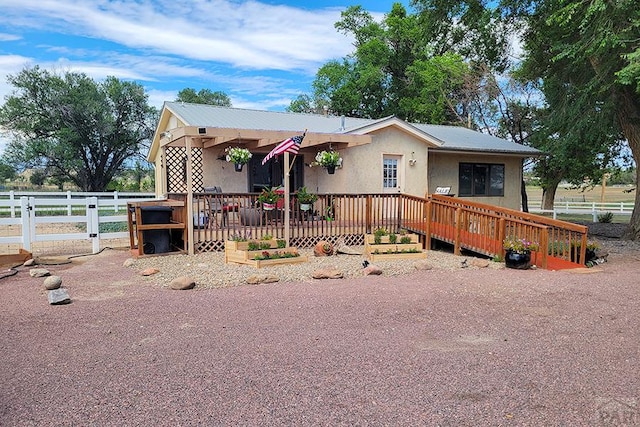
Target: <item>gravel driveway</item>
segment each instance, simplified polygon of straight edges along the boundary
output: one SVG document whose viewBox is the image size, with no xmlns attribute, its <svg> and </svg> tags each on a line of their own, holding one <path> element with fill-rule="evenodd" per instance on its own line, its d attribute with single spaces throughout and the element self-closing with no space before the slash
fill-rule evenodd
<svg viewBox="0 0 640 427">
<path fill-rule="evenodd" d="M 74 302 L 63 306 L 49 306 L 41 279 L 30 278 L 26 270 L 0 281 L 3 307 L 0 311 L 0 426 L 162 426 L 223 425 L 260 426 L 283 425 L 307 426 L 526 425 L 640 425 L 640 322 L 638 276 L 640 250 L 612 252 L 607 263 L 595 268 L 575 271 L 484 269 L 434 269 L 401 275 L 173 291 L 122 266 L 129 254 L 125 251 L 106 251 L 96 256 L 74 259 L 74 263 L 48 267 L 62 278 Z"/>
</svg>

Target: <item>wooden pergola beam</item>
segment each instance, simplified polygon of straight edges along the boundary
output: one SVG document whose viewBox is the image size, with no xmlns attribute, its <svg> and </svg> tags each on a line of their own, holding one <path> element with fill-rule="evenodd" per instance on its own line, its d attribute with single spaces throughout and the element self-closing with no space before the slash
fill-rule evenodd
<svg viewBox="0 0 640 427">
<path fill-rule="evenodd" d="M 171 135 L 161 140 L 161 146 L 182 147 L 186 146 L 185 138 L 190 136 L 193 148 L 209 148 L 231 143 L 237 143 L 248 144 L 256 148 L 267 148 L 295 135 L 297 133 L 290 131 L 282 131 L 226 128 L 206 127 L 196 127 L 190 126 L 175 129 L 169 133 Z M 370 143 L 373 138 L 369 135 L 363 135 L 336 133 L 327 133 L 307 132 L 301 148 L 333 143 L 341 143 L 351 147 Z"/>
</svg>

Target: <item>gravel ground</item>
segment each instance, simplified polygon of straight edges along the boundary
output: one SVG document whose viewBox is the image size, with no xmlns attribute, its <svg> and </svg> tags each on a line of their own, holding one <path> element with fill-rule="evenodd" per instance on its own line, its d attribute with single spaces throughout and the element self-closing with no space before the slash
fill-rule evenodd
<svg viewBox="0 0 640 427">
<path fill-rule="evenodd" d="M 49 306 L 41 279 L 30 278 L 26 268 L 19 268 L 16 275 L 0 280 L 4 303 L 0 315 L 0 426 L 189 426 L 193 425 L 296 426 L 534 425 L 640 425 L 640 351 L 640 319 L 637 271 L 640 254 L 637 244 L 602 240 L 610 254 L 608 262 L 595 268 L 564 271 L 459 268 L 460 257 L 430 251 L 426 261 L 435 263 L 432 270 L 416 271 L 411 262 L 406 273 L 390 277 L 391 267 L 383 266 L 384 276 L 359 277 L 361 256 L 353 258 L 353 277 L 335 280 L 282 282 L 264 285 L 176 291 L 165 288 L 159 274 L 145 278 L 138 274 L 142 264 L 124 268 L 129 252 L 108 250 L 96 256 L 82 257 L 47 268 L 61 276 L 73 302 L 66 306 Z M 175 257 L 192 272 L 203 260 Z M 165 269 L 173 257 L 158 257 Z"/>
<path fill-rule="evenodd" d="M 342 254 L 326 257 L 315 257 L 312 250 L 300 250 L 301 255 L 309 257 L 307 262 L 265 267 L 258 269 L 252 266 L 239 264 L 225 264 L 223 252 L 212 252 L 190 256 L 177 254 L 155 257 L 145 257 L 135 260 L 131 268 L 140 271 L 153 267 L 160 272 L 147 279 L 166 286 L 176 277 L 187 276 L 195 280 L 198 288 L 208 288 L 234 286 L 245 284 L 248 277 L 255 275 L 275 275 L 283 282 L 306 282 L 313 281 L 312 274 L 317 270 L 327 268 L 340 270 L 346 278 L 363 277 L 363 256 Z M 465 261 L 471 269 L 478 268 L 471 265 L 474 257 L 468 256 L 456 256 L 450 253 L 438 251 L 429 251 L 425 260 L 405 260 L 379 261 L 374 264 L 381 268 L 385 276 L 392 277 L 415 272 L 417 268 L 452 270 L 460 269 Z M 491 262 L 488 268 L 503 269 L 504 264 Z M 363 253 L 363 247 L 352 247 L 358 252 Z"/>
</svg>

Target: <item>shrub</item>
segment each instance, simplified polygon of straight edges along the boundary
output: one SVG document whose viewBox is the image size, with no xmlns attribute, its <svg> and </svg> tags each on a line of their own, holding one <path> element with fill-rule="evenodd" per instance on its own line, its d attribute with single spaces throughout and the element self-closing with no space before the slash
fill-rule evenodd
<svg viewBox="0 0 640 427">
<path fill-rule="evenodd" d="M 611 223 L 613 219 L 613 215 L 614 216 L 612 212 L 604 212 L 606 213 L 599 214 L 597 217 L 599 223 Z"/>
</svg>

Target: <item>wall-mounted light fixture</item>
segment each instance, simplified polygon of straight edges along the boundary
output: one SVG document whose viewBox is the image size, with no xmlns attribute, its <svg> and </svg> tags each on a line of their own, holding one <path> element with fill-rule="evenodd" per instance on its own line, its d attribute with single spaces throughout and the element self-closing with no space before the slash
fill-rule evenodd
<svg viewBox="0 0 640 427">
<path fill-rule="evenodd" d="M 411 166 L 415 166 L 417 159 L 415 157 L 415 152 L 412 152 L 409 161 L 409 165 Z"/>
</svg>

